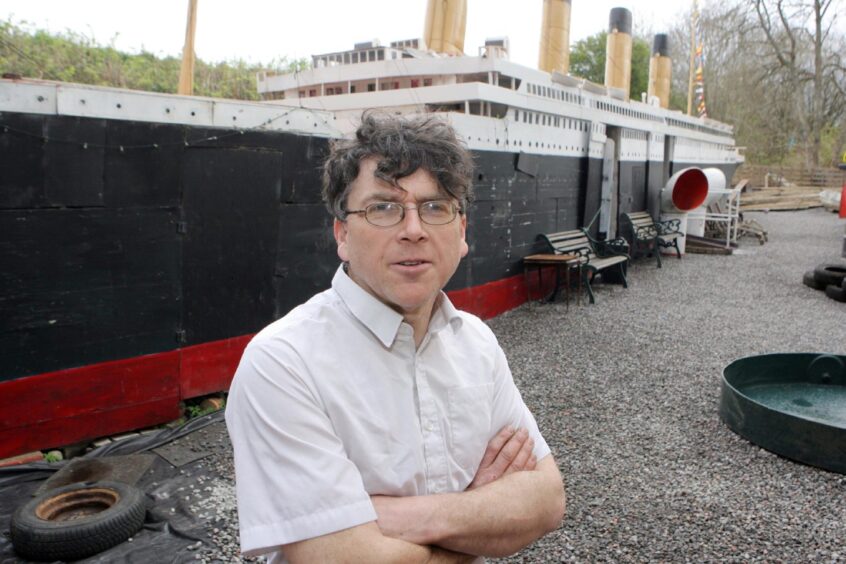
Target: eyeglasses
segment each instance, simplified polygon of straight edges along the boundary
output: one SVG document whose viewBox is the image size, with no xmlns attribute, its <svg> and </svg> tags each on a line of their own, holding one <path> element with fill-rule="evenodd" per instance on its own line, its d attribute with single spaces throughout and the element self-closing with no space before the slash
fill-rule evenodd
<svg viewBox="0 0 846 564">
<path fill-rule="evenodd" d="M 363 214 L 366 221 L 372 225 L 379 227 L 390 227 L 398 224 L 405 218 L 406 210 L 417 210 L 421 222 L 430 225 L 444 225 L 453 221 L 458 213 L 463 211 L 460 207 L 447 200 L 431 200 L 419 204 L 415 207 L 411 207 L 395 202 L 376 202 L 367 206 L 361 210 L 347 210 L 345 214 Z"/>
</svg>

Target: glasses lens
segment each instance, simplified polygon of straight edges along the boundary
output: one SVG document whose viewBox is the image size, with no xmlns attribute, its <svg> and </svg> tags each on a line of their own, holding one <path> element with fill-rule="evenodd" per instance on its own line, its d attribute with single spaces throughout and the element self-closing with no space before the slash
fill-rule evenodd
<svg viewBox="0 0 846 564">
<path fill-rule="evenodd" d="M 449 223 L 456 217 L 456 208 L 452 203 L 445 200 L 437 200 L 425 202 L 418 207 L 418 211 L 421 221 L 433 225 L 440 225 Z"/>
<path fill-rule="evenodd" d="M 378 202 L 367 206 L 365 214 L 365 219 L 370 223 L 377 226 L 391 226 L 401 222 L 403 215 L 403 208 L 400 204 L 392 202 Z"/>
</svg>

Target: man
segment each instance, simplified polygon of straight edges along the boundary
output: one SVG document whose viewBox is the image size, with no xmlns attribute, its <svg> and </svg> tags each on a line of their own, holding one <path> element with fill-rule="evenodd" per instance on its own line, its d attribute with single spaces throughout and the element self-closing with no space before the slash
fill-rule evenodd
<svg viewBox="0 0 846 564">
<path fill-rule="evenodd" d="M 472 160 L 449 125 L 433 118 L 408 120 L 366 113 L 353 141 L 335 143 L 325 165 L 323 198 L 334 217 L 334 234 L 342 266 L 335 275 L 332 286 L 261 331 L 247 346 L 230 390 L 226 418 L 234 449 L 242 551 L 248 556 L 272 552 L 271 562 L 470 562 L 478 556 L 499 556 L 513 553 L 559 525 L 564 513 L 564 492 L 559 470 L 513 382 L 504 354 L 491 331 L 478 318 L 456 310 L 442 290 L 467 252 L 465 206 L 471 195 Z"/>
</svg>

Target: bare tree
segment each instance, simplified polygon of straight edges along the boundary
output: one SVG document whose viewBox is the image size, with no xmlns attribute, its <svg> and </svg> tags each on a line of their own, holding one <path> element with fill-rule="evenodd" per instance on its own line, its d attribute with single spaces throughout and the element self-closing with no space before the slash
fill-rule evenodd
<svg viewBox="0 0 846 564">
<path fill-rule="evenodd" d="M 846 108 L 846 96 L 844 90 L 844 67 L 841 55 L 835 47 L 838 42 L 832 35 L 836 9 L 841 2 L 837 0 L 753 0 L 753 10 L 768 51 L 762 67 L 763 77 L 770 84 L 779 81 L 786 85 L 794 107 L 794 114 L 805 149 L 806 165 L 819 166 L 822 135 L 826 128 L 841 122 Z"/>
<path fill-rule="evenodd" d="M 765 41 L 756 21 L 750 14 L 747 0 L 736 0 L 727 2 L 707 4 L 701 11 L 699 26 L 705 46 L 705 62 L 704 69 L 705 97 L 709 116 L 733 124 L 737 143 L 747 147 L 747 157 L 756 162 L 776 162 L 782 160 L 791 142 L 791 133 L 795 128 L 792 109 L 786 99 L 790 98 L 788 88 L 780 81 L 770 82 L 761 73 L 761 60 L 767 57 Z M 686 107 L 690 37 L 690 16 L 670 30 L 673 65 L 673 92 L 671 98 L 671 107 L 684 111 Z"/>
</svg>

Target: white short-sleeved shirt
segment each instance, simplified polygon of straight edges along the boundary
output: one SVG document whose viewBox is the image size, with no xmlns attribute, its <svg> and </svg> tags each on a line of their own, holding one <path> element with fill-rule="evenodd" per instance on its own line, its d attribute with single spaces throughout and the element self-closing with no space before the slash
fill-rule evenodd
<svg viewBox="0 0 846 564">
<path fill-rule="evenodd" d="M 424 340 L 416 350 L 411 326 L 403 321 L 402 316 L 362 289 L 339 268 L 330 289 L 317 295 L 256 335 L 246 348 L 231 386 L 225 416 L 234 451 L 241 545 L 247 557 L 275 551 L 270 561 L 284 561 L 278 546 L 377 520 L 369 495 L 409 496 L 464 491 L 473 478 L 489 441 L 503 426 L 526 427 L 535 442 L 534 453 L 539 460 L 551 452 L 514 384 L 504 353 L 489 328 L 475 316 L 456 310 L 444 293 L 440 297 Z"/>
</svg>

